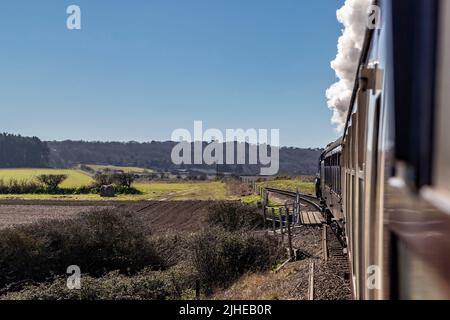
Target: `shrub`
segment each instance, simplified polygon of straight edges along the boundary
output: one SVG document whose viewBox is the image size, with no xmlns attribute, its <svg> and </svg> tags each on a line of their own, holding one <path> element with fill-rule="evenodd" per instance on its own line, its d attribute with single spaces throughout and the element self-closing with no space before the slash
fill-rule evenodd
<svg viewBox="0 0 450 320">
<path fill-rule="evenodd" d="M 130 189 L 132 184 L 135 180 L 135 178 L 133 174 L 129 173 L 117 173 L 112 176 L 112 178 L 113 182 L 118 186 L 124 187 L 128 189 Z"/>
<path fill-rule="evenodd" d="M 98 172 L 94 175 L 94 179 L 97 187 L 100 187 L 104 185 L 109 185 L 113 184 L 113 176 L 110 174 Z"/>
<path fill-rule="evenodd" d="M 55 221 L 46 221 L 30 225 L 0 231 L 0 288 L 9 284 L 25 280 L 42 281 L 54 275 L 65 274 L 68 266 L 73 265 L 78 265 L 82 272 L 94 276 L 99 276 L 109 271 L 118 270 L 123 273 L 132 274 L 146 267 L 162 268 L 162 259 L 155 253 L 148 240 L 141 223 L 132 213 L 116 209 L 117 211 L 106 210 L 84 214 L 73 220 Z"/>
<path fill-rule="evenodd" d="M 46 192 L 45 188 L 41 185 L 33 181 L 23 180 L 20 181 L 15 179 L 12 179 L 5 183 L 4 179 L 0 179 L 0 194 L 11 194 L 42 193 Z"/>
<path fill-rule="evenodd" d="M 83 275 L 81 279 L 81 290 L 68 290 L 66 286 L 66 279 L 62 277 L 48 283 L 28 286 L 18 292 L 8 293 L 3 299 L 17 299 L 34 300 L 38 299 L 53 300 L 73 299 L 92 300 L 115 300 L 138 299 L 155 300 L 178 299 L 193 299 L 195 294 L 194 288 L 196 280 L 200 280 L 202 289 L 205 294 L 211 294 L 215 288 L 224 288 L 245 273 L 268 270 L 278 263 L 282 256 L 283 252 L 276 239 L 265 235 L 259 235 L 244 233 L 231 233 L 221 229 L 213 229 L 196 234 L 179 237 L 174 236 L 160 237 L 151 240 L 156 250 L 165 252 L 166 259 L 172 254 L 176 256 L 171 262 L 173 266 L 169 269 L 157 271 L 151 268 L 146 268 L 130 276 L 115 272 L 107 273 L 96 279 L 90 274 Z M 28 261 L 28 255 L 24 261 Z"/>
<path fill-rule="evenodd" d="M 93 192 L 94 188 L 90 186 L 84 186 L 76 188 L 50 188 L 36 182 L 27 180 L 20 180 L 12 179 L 5 183 L 4 179 L 0 179 L 0 194 L 49 194 L 47 193 L 64 195 L 69 194 L 88 194 Z"/>
<path fill-rule="evenodd" d="M 192 262 L 198 276 L 206 293 L 210 293 L 214 288 L 225 287 L 245 273 L 250 272 L 255 272 L 267 270 L 277 263 L 282 255 L 282 251 L 277 240 L 266 235 L 256 235 L 249 233 L 231 233 L 221 229 L 213 229 L 203 232 L 195 236 L 192 242 Z"/>
<path fill-rule="evenodd" d="M 188 259 L 191 246 L 192 235 L 188 234 L 175 234 L 172 233 L 168 234 L 156 236 L 151 237 L 150 241 L 152 246 L 162 260 L 164 265 L 171 267 L 183 262 Z"/>
<path fill-rule="evenodd" d="M 95 173 L 95 170 L 91 167 L 87 165 L 83 164 L 80 165 L 80 170 L 91 173 Z"/>
<path fill-rule="evenodd" d="M 37 176 L 37 181 L 45 185 L 48 190 L 52 192 L 58 190 L 59 186 L 63 181 L 67 179 L 68 176 L 63 174 L 53 175 L 44 175 L 46 174 Z"/>
<path fill-rule="evenodd" d="M 94 278 L 87 275 L 81 275 L 81 290 L 69 290 L 66 285 L 66 279 L 62 277 L 56 278 L 52 282 L 26 286 L 22 291 L 9 293 L 0 298 L 2 300 L 156 300 L 179 299 L 185 298 L 195 282 L 191 276 L 189 269 L 177 267 L 163 272 L 146 269 L 139 273 L 133 276 L 126 276 L 122 275 L 117 272 L 111 272 L 99 278 Z"/>
<path fill-rule="evenodd" d="M 230 232 L 242 230 L 252 230 L 264 227 L 264 217 L 258 213 L 256 207 L 241 203 L 242 202 L 222 202 L 211 206 L 206 220 L 212 225 L 221 227 Z"/>
</svg>

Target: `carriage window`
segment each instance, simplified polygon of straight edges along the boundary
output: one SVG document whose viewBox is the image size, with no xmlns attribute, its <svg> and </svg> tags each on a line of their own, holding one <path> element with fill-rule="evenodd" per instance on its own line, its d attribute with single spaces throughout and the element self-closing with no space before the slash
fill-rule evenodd
<svg viewBox="0 0 450 320">
<path fill-rule="evenodd" d="M 432 167 L 434 118 L 435 94 L 435 72 L 437 52 L 436 44 L 438 4 L 442 3 L 446 5 L 448 1 L 429 0 L 425 1 L 417 0 L 408 2 L 408 10 L 404 10 L 405 1 L 392 1 L 393 15 L 393 36 L 395 40 L 393 44 L 395 107 L 395 114 L 400 116 L 395 116 L 395 139 L 396 159 L 404 161 L 408 164 L 409 177 L 418 188 L 430 184 L 432 176 Z"/>
</svg>

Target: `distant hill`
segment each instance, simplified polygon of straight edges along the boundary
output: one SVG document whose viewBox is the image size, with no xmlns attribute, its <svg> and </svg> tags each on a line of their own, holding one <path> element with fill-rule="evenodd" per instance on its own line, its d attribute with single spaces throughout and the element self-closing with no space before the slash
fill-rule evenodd
<svg viewBox="0 0 450 320">
<path fill-rule="evenodd" d="M 44 168 L 48 167 L 59 168 L 69 168 L 79 164 L 104 165 L 110 165 L 130 167 L 138 167 L 154 169 L 161 171 L 172 171 L 178 169 L 196 170 L 204 173 L 213 172 L 232 173 L 242 175 L 257 175 L 260 171 L 260 165 L 221 165 L 217 166 L 199 165 L 187 165 L 175 166 L 171 160 L 171 152 L 176 142 L 152 142 L 146 143 L 130 142 L 126 143 L 118 142 L 53 141 L 45 143 L 36 137 L 26 137 L 3 133 L 0 137 L 0 168 Z M 317 170 L 318 160 L 321 149 L 280 148 L 280 166 L 279 175 L 314 175 Z M 249 146 L 245 144 L 247 160 Z M 237 150 L 237 142 L 233 147 Z M 204 143 L 204 148 L 208 144 Z"/>
<path fill-rule="evenodd" d="M 3 133 L 0 136 L 0 168 L 41 168 L 49 166 L 49 150 L 47 144 L 43 142 L 37 137 L 25 137 L 18 135 Z"/>
<path fill-rule="evenodd" d="M 211 170 L 217 170 L 216 166 L 199 165 L 179 166 L 174 165 L 171 160 L 171 152 L 176 143 L 168 141 L 166 142 L 152 142 L 146 143 L 130 142 L 126 143 L 116 142 L 55 141 L 47 142 L 50 150 L 49 164 L 53 167 L 70 167 L 79 164 L 107 164 L 119 166 L 128 166 L 150 168 L 160 170 L 188 169 Z M 317 172 L 318 160 L 322 149 L 285 148 L 280 148 L 280 175 L 313 175 Z M 217 169 L 221 172 L 231 172 L 237 174 L 259 174 L 259 165 L 220 165 Z"/>
</svg>

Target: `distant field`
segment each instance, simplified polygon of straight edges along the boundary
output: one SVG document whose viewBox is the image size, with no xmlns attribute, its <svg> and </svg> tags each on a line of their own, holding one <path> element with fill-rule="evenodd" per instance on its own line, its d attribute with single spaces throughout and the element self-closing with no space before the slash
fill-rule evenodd
<svg viewBox="0 0 450 320">
<path fill-rule="evenodd" d="M 213 181 L 209 182 L 181 183 L 137 183 L 133 185 L 147 197 L 150 197 L 150 199 L 161 200 L 207 200 L 211 199 L 216 200 L 223 200 L 228 199 L 226 185 L 222 182 Z"/>
<path fill-rule="evenodd" d="M 136 167 L 127 167 L 108 165 L 87 165 L 87 167 L 89 167 L 97 171 L 98 170 L 103 170 L 107 169 L 114 170 L 120 170 L 126 173 L 138 173 L 149 172 L 153 172 L 153 170 L 149 169 L 142 168 Z"/>
<path fill-rule="evenodd" d="M 0 181 L 2 178 L 5 183 L 13 179 L 20 181 L 36 181 L 36 177 L 43 174 L 52 175 L 60 174 L 64 174 L 69 177 L 61 184 L 61 188 L 75 188 L 89 185 L 94 181 L 91 177 L 80 170 L 64 169 L 0 169 Z"/>
<path fill-rule="evenodd" d="M 118 200 L 122 201 L 129 200 L 133 201 L 138 200 L 221 200 L 236 199 L 238 198 L 229 196 L 225 184 L 221 182 L 213 181 L 209 182 L 175 183 L 136 183 L 132 185 L 143 193 L 139 195 L 122 195 L 112 198 L 102 198 L 98 195 L 94 194 L 78 195 L 47 195 L 35 194 L 13 195 L 0 195 L 0 200 L 9 199 L 34 200 Z M 0 178 L 2 170 L 0 170 Z"/>
<path fill-rule="evenodd" d="M 304 193 L 314 194 L 315 190 L 315 186 L 313 182 L 306 182 L 302 181 L 299 179 L 296 179 L 292 180 L 275 180 L 258 183 L 260 186 L 284 190 L 293 191 L 299 190 L 299 192 Z"/>
</svg>

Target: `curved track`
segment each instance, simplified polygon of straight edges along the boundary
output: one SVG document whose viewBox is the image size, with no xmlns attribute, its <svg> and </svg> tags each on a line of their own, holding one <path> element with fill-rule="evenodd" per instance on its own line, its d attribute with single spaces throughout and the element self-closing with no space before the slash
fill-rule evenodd
<svg viewBox="0 0 450 320">
<path fill-rule="evenodd" d="M 315 207 L 318 211 L 322 212 L 322 208 L 320 204 L 318 199 L 315 197 L 310 195 L 299 193 L 300 196 L 299 199 Z M 296 192 L 271 188 L 266 188 L 267 191 L 270 192 L 278 194 L 295 198 L 297 194 Z"/>
</svg>

